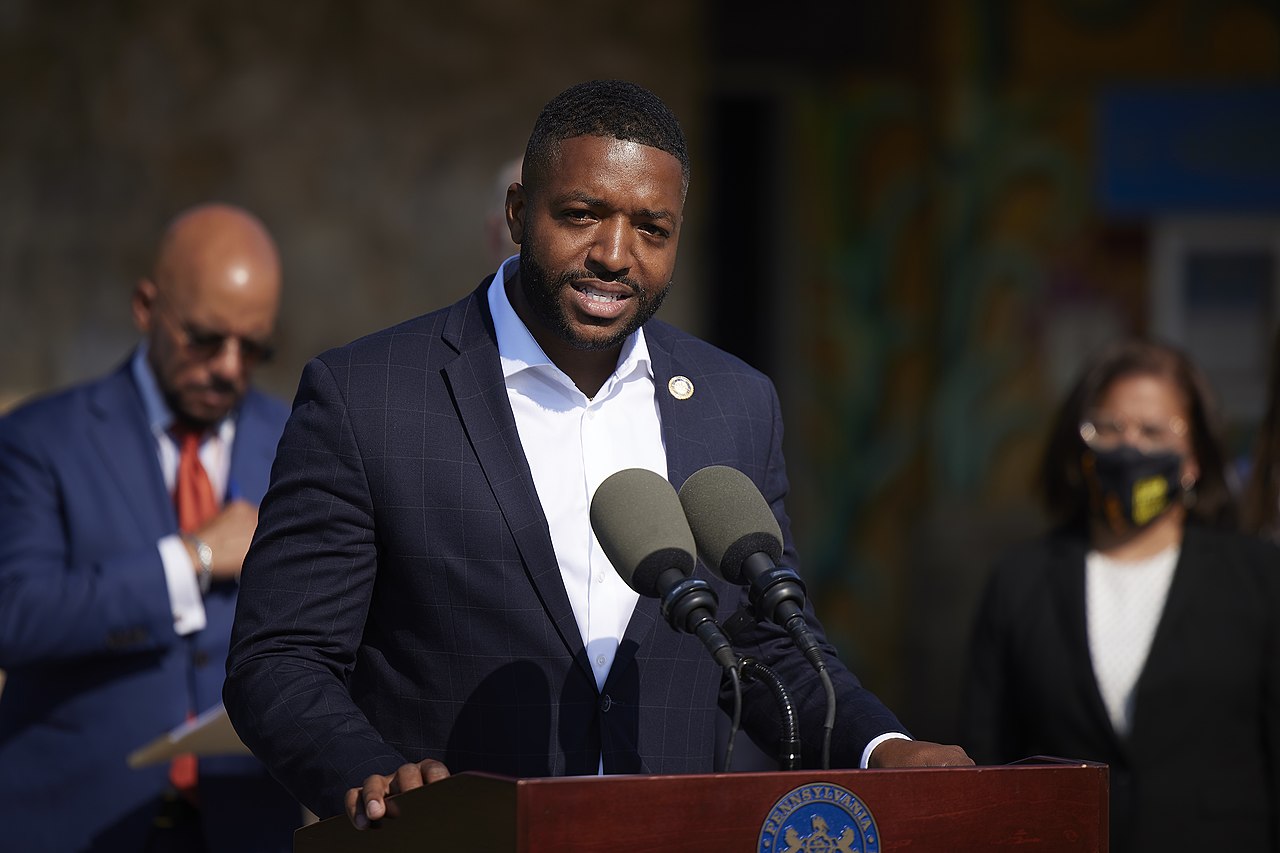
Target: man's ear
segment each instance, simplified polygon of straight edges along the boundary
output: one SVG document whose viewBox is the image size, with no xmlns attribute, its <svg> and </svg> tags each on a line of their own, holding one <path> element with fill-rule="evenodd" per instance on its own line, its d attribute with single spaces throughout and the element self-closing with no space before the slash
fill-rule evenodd
<svg viewBox="0 0 1280 853">
<path fill-rule="evenodd" d="M 513 182 L 508 188 L 506 197 L 505 212 L 507 224 L 513 244 L 522 244 L 525 231 L 526 195 L 523 185 L 518 182 Z"/>
<path fill-rule="evenodd" d="M 137 283 L 131 296 L 131 312 L 136 327 L 141 333 L 146 334 L 150 333 L 154 315 L 154 307 L 158 291 L 156 286 L 149 278 L 140 278 Z"/>
</svg>

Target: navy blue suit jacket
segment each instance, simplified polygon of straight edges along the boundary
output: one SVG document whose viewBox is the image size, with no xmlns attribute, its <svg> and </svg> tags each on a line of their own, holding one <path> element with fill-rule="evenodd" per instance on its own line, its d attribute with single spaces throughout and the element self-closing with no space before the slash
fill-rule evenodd
<svg viewBox="0 0 1280 853">
<path fill-rule="evenodd" d="M 602 691 L 597 689 L 572 612 L 505 388 L 486 296 L 487 282 L 457 304 L 327 352 L 306 366 L 244 572 L 224 697 L 239 734 L 294 794 L 321 816 L 340 812 L 345 790 L 407 762 L 436 757 L 453 771 L 480 770 L 522 777 L 595 773 L 601 759 L 607 773 L 711 772 L 721 671 L 696 638 L 674 632 L 651 599 L 639 600 Z M 675 486 L 706 465 L 729 464 L 747 473 L 770 501 L 786 536 L 786 559 L 796 563 L 782 501 L 787 491 L 778 400 L 769 379 L 733 357 L 658 320 L 646 325 L 670 478 Z M 825 704 L 820 683 L 781 631 L 750 625 L 739 634 L 738 648 L 772 666 L 792 689 L 802 714 L 807 766 L 817 766 Z M 841 700 L 832 763 L 855 767 L 869 739 L 902 725 L 837 662 L 832 665 Z M 777 741 L 776 705 L 766 688 L 757 684 L 747 693 L 743 724 L 761 743 Z M 746 603 L 741 589 L 713 580 L 719 593 L 722 621 Z M 669 378 L 689 376 L 695 394 L 681 401 L 667 392 Z"/>
<path fill-rule="evenodd" d="M 208 627 L 184 638 L 176 635 L 157 540 L 178 530 L 174 504 L 166 489 L 142 399 L 127 363 L 109 376 L 30 403 L 0 420 L 0 666 L 8 674 L 0 698 L 0 836 L 20 850 L 141 850 L 167 777 L 167 766 L 130 770 L 125 756 L 182 722 L 189 707 L 204 710 L 219 703 L 236 596 L 235 584 L 215 584 L 205 601 Z M 199 783 L 211 850 L 290 849 L 289 827 L 300 823 L 301 811 L 252 758 L 202 758 Z M 288 411 L 281 402 L 251 391 L 240 408 L 230 472 L 244 498 L 256 503 L 265 491 L 275 447 Z"/>
</svg>

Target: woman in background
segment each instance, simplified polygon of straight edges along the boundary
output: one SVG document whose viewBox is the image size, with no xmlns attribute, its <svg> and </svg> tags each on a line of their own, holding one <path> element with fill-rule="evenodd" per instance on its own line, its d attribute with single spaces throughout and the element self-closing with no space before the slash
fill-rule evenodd
<svg viewBox="0 0 1280 853">
<path fill-rule="evenodd" d="M 1057 528 L 1004 556 L 989 580 L 975 624 L 964 707 L 965 747 L 979 763 L 1004 763 L 1036 754 L 1090 760 L 1110 764 L 1111 849 L 1117 853 L 1222 850 L 1280 851 L 1280 549 L 1233 530 L 1234 514 L 1216 416 L 1204 378 L 1183 354 L 1166 346 L 1133 340 L 1107 349 L 1087 366 L 1059 413 L 1045 456 L 1041 487 Z"/>
</svg>

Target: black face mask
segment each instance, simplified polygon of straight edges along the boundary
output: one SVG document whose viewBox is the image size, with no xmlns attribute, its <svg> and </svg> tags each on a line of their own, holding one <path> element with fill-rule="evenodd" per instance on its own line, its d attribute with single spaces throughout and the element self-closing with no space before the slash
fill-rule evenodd
<svg viewBox="0 0 1280 853">
<path fill-rule="evenodd" d="M 1146 454 L 1128 444 L 1109 450 L 1086 449 L 1082 462 L 1085 474 L 1091 488 L 1091 511 L 1115 532 L 1146 527 L 1171 507 L 1179 496 L 1182 456 L 1173 450 Z"/>
</svg>

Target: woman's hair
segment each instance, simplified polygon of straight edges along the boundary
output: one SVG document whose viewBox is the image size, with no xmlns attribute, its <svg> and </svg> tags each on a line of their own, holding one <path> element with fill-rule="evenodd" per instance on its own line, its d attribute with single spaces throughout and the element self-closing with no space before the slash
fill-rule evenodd
<svg viewBox="0 0 1280 853">
<path fill-rule="evenodd" d="M 1080 424 L 1098 404 L 1114 382 L 1124 377 L 1147 376 L 1168 380 L 1181 394 L 1186 404 L 1190 444 L 1201 471 L 1188 509 L 1189 520 L 1220 527 L 1232 527 L 1236 519 L 1235 501 L 1227 481 L 1226 457 L 1216 402 L 1206 378 L 1184 353 L 1170 346 L 1143 340 L 1128 340 L 1107 347 L 1090 359 L 1057 413 L 1043 459 L 1041 482 L 1045 506 L 1057 522 L 1083 524 L 1087 519 L 1089 508 L 1088 488 L 1084 478 L 1082 459 L 1086 446 L 1079 432 Z"/>
<path fill-rule="evenodd" d="M 1273 538 L 1280 538 L 1280 331 L 1276 332 L 1273 342 L 1266 407 L 1253 450 L 1252 466 L 1242 502 L 1242 520 L 1244 530 Z"/>
</svg>

